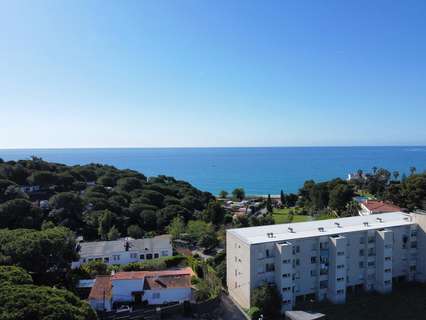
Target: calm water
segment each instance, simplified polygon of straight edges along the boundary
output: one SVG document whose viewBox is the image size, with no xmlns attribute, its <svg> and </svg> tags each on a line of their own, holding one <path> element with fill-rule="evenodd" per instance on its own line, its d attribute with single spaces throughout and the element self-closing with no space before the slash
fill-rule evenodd
<svg viewBox="0 0 426 320">
<path fill-rule="evenodd" d="M 374 166 L 388 168 L 391 172 L 397 170 L 408 174 L 410 166 L 415 166 L 419 172 L 426 170 L 426 147 L 287 147 L 282 148 L 166 148 L 158 149 L 150 148 L 128 149 L 34 149 L 0 150 L 0 158 L 7 160 L 25 159 L 35 155 L 48 161 L 64 163 L 69 165 L 93 163 L 100 163 L 113 165 L 119 168 L 131 168 L 142 172 L 148 176 L 163 174 L 186 180 L 203 190 L 217 194 L 221 190 L 231 190 L 236 187 L 243 187 L 248 194 L 278 194 L 282 188 L 286 192 L 294 192 L 308 179 L 319 181 L 337 177 L 346 178 L 347 173 L 362 169 L 367 172 Z"/>
</svg>

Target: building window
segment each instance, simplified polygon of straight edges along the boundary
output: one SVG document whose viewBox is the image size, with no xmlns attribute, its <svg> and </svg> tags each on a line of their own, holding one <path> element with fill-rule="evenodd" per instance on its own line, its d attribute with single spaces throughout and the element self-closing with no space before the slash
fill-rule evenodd
<svg viewBox="0 0 426 320">
<path fill-rule="evenodd" d="M 159 299 L 160 297 L 160 293 L 158 292 L 153 292 L 152 294 L 152 298 L 155 299 Z"/>
<path fill-rule="evenodd" d="M 336 281 L 340 282 L 344 281 L 344 278 L 342 277 L 340 277 L 336 279 L 338 280 Z"/>
<path fill-rule="evenodd" d="M 312 258 L 311 256 L 311 264 L 315 264 L 317 261 L 317 257 L 313 256 Z"/>
<path fill-rule="evenodd" d="M 235 276 L 237 276 L 237 269 L 235 269 Z"/>
<path fill-rule="evenodd" d="M 146 254 L 146 259 L 150 260 L 151 258 L 152 260 L 152 254 Z"/>
<path fill-rule="evenodd" d="M 283 304 L 288 305 L 286 304 L 291 304 L 291 300 L 283 300 Z"/>
<path fill-rule="evenodd" d="M 344 252 L 342 251 L 340 251 L 338 252 L 337 253 L 338 256 L 343 256 L 344 254 Z"/>
<path fill-rule="evenodd" d="M 364 249 L 360 249 L 359 252 L 359 256 L 364 256 Z"/>
<path fill-rule="evenodd" d="M 113 260 L 116 261 L 120 260 L 120 255 L 113 255 Z"/>
<path fill-rule="evenodd" d="M 273 263 L 269 264 L 269 263 L 265 265 L 266 269 L 266 272 L 271 272 L 275 271 L 275 268 Z"/>
<path fill-rule="evenodd" d="M 140 254 L 140 260 L 144 260 L 145 259 L 145 255 L 144 254 Z"/>
<path fill-rule="evenodd" d="M 336 291 L 337 295 L 343 295 L 344 294 L 344 290 L 342 289 Z"/>
<path fill-rule="evenodd" d="M 368 251 L 368 256 L 370 257 L 375 255 L 375 251 L 374 248 L 370 248 Z"/>
<path fill-rule="evenodd" d="M 289 278 L 291 276 L 290 273 L 285 273 L 287 274 L 283 274 L 282 277 L 285 278 Z"/>
<path fill-rule="evenodd" d="M 85 257 L 84 259 L 83 257 L 82 262 L 85 263 L 86 261 Z"/>
<path fill-rule="evenodd" d="M 159 258 L 159 254 L 157 253 L 155 253 L 154 256 L 154 258 Z"/>
<path fill-rule="evenodd" d="M 385 261 L 390 261 L 393 259 L 390 257 L 385 257 Z"/>
<path fill-rule="evenodd" d="M 133 259 L 137 259 L 137 253 L 130 253 L 130 258 Z"/>
<path fill-rule="evenodd" d="M 365 238 L 364 237 L 360 237 L 360 244 L 364 244 L 365 242 Z"/>
<path fill-rule="evenodd" d="M 320 281 L 320 289 L 324 289 L 328 288 L 328 280 L 324 280 Z"/>
<path fill-rule="evenodd" d="M 282 290 L 284 292 L 291 291 L 291 287 L 283 287 Z"/>
<path fill-rule="evenodd" d="M 294 260 L 293 261 L 293 268 L 300 265 L 300 259 L 296 259 Z"/>
<path fill-rule="evenodd" d="M 388 268 L 383 271 L 386 273 L 390 273 L 391 271 L 392 270 Z"/>
<path fill-rule="evenodd" d="M 416 266 L 414 265 L 415 266 L 410 266 L 410 270 L 411 272 L 415 272 L 416 270 Z"/>
<path fill-rule="evenodd" d="M 287 264 L 291 263 L 291 259 L 285 259 L 284 261 L 283 259 L 283 264 Z"/>
<path fill-rule="evenodd" d="M 109 257 L 104 257 L 104 262 L 107 263 L 109 262 Z"/>
<path fill-rule="evenodd" d="M 414 237 L 417 235 L 417 230 L 412 230 L 411 232 L 411 236 Z"/>
<path fill-rule="evenodd" d="M 384 284 L 387 286 L 391 284 L 391 281 L 390 280 L 386 280 L 385 282 L 384 280 Z"/>
<path fill-rule="evenodd" d="M 369 263 L 368 261 L 368 267 L 374 267 L 375 266 L 375 262 L 374 261 L 370 261 Z"/>
<path fill-rule="evenodd" d="M 161 252 L 161 256 L 164 256 L 162 257 L 167 256 L 168 256 L 168 251 L 166 250 L 162 250 Z"/>
<path fill-rule="evenodd" d="M 344 267 L 344 265 L 337 265 L 337 269 L 343 269 Z"/>
<path fill-rule="evenodd" d="M 317 276 L 317 271 L 315 270 L 311 270 L 310 272 L 311 276 Z"/>
<path fill-rule="evenodd" d="M 412 244 L 410 245 L 412 249 L 413 248 L 417 248 L 417 242 L 415 241 L 410 243 Z"/>
<path fill-rule="evenodd" d="M 364 268 L 364 263 L 365 262 L 361 261 L 359 263 L 359 268 L 362 268 L 360 269 Z"/>
</svg>

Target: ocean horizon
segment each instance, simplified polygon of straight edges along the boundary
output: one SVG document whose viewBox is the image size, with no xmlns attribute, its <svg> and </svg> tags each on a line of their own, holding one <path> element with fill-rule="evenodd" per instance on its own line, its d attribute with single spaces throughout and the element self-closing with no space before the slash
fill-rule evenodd
<svg viewBox="0 0 426 320">
<path fill-rule="evenodd" d="M 13 160 L 27 159 L 34 155 L 48 161 L 73 165 L 93 163 L 112 165 L 120 169 L 131 169 L 139 171 L 148 176 L 166 175 L 190 182 L 199 189 L 217 194 L 222 190 L 230 192 L 237 187 L 243 187 L 249 195 L 279 194 L 280 190 L 287 192 L 296 192 L 306 180 L 323 181 L 338 177 L 345 179 L 348 173 L 361 169 L 366 172 L 371 171 L 373 167 L 381 167 L 408 175 L 410 167 L 415 166 L 418 172 L 423 172 L 426 168 L 426 146 L 370 146 L 302 147 L 194 147 L 146 148 L 102 148 L 0 149 L 0 157 L 6 161 Z"/>
</svg>

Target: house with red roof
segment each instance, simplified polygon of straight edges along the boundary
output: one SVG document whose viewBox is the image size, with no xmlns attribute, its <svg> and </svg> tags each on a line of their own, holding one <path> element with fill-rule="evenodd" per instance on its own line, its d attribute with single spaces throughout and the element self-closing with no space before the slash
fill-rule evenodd
<svg viewBox="0 0 426 320">
<path fill-rule="evenodd" d="M 154 305 L 159 305 L 171 303 L 181 303 L 192 300 L 192 294 L 191 277 L 195 274 L 190 267 L 175 270 L 149 271 L 117 272 L 111 275 L 97 277 L 89 295 L 89 302 L 94 309 L 100 311 L 110 311 L 115 307 L 122 304 L 131 305 L 139 305 L 143 304 Z"/>
<path fill-rule="evenodd" d="M 360 201 L 360 206 L 359 215 L 362 216 L 374 214 L 386 213 L 393 212 L 401 212 L 401 208 L 391 203 L 382 201 L 374 200 L 366 200 L 361 202 Z"/>
</svg>

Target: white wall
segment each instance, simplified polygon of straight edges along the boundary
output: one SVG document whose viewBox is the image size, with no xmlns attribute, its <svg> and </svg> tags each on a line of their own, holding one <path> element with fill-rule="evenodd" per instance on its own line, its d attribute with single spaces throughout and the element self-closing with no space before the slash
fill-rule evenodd
<svg viewBox="0 0 426 320">
<path fill-rule="evenodd" d="M 144 290 L 143 301 L 148 301 L 148 304 L 155 305 L 163 304 L 173 302 L 179 302 L 181 303 L 185 301 L 192 301 L 192 288 L 168 288 L 166 289 L 162 289 Z M 158 297 L 154 297 L 156 293 Z"/>
<path fill-rule="evenodd" d="M 118 301 L 120 302 L 133 301 L 133 298 L 131 293 L 135 291 L 143 291 L 144 280 L 142 279 L 134 279 L 130 280 L 113 280 L 112 283 L 112 297 L 113 303 Z"/>
</svg>

